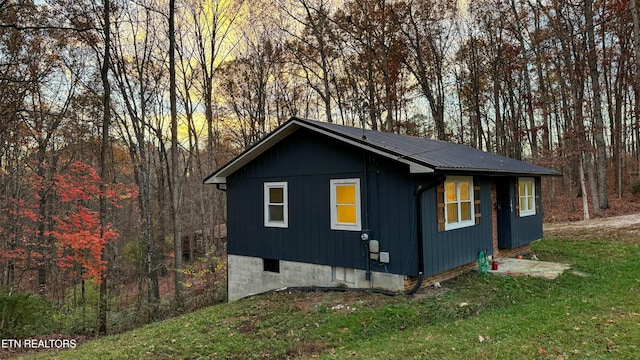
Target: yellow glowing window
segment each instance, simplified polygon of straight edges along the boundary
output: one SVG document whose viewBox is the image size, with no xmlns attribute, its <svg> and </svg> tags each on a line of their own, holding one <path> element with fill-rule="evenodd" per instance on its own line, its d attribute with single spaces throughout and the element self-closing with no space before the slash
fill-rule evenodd
<svg viewBox="0 0 640 360">
<path fill-rule="evenodd" d="M 446 201 L 449 203 L 456 202 L 458 198 L 458 195 L 455 182 L 447 182 L 446 184 L 445 182 L 445 187 Z"/>
<path fill-rule="evenodd" d="M 360 211 L 360 183 L 359 179 L 341 179 L 337 180 L 331 180 L 330 184 L 331 188 L 331 229 L 338 230 L 348 230 L 359 231 L 361 228 Z"/>
<path fill-rule="evenodd" d="M 446 205 L 447 211 L 447 222 L 450 223 L 454 223 L 458 221 L 458 207 L 456 203 L 450 203 Z"/>
<path fill-rule="evenodd" d="M 445 183 L 445 225 L 445 229 L 449 230 L 469 226 L 475 225 L 474 215 L 473 182 L 473 177 L 448 177 Z"/>
<path fill-rule="evenodd" d="M 356 224 L 356 196 L 355 185 L 337 185 L 336 188 L 336 200 L 337 222 L 340 223 L 352 224 Z"/>
</svg>

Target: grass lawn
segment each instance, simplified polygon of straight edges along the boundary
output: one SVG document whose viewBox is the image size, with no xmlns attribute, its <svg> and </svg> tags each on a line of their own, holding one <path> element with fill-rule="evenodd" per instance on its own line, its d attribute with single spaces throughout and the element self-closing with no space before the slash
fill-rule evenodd
<svg viewBox="0 0 640 360">
<path fill-rule="evenodd" d="M 282 293 L 260 296 L 212 307 L 177 318 L 149 325 L 130 332 L 85 343 L 73 350 L 40 354 L 40 359 L 180 359 L 185 358 L 240 359 L 285 359 L 289 358 L 360 359 L 637 359 L 640 353 L 640 237 L 625 241 L 596 238 L 575 241 L 568 238 L 546 239 L 533 244 L 533 252 L 542 260 L 571 263 L 585 277 L 568 272 L 553 280 L 524 277 L 509 277 L 469 273 L 446 283 L 439 289 L 425 289 L 418 297 L 388 296 L 366 293 Z"/>
</svg>

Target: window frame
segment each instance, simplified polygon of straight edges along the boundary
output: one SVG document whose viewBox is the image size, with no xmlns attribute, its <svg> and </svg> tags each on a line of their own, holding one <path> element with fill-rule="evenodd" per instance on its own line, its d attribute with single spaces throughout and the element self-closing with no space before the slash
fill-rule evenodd
<svg viewBox="0 0 640 360">
<path fill-rule="evenodd" d="M 517 201 L 519 212 L 519 217 L 524 217 L 536 215 L 536 185 L 535 178 L 531 177 L 519 177 L 518 180 L 518 194 Z M 521 200 L 524 199 L 530 199 L 532 207 L 531 208 L 523 209 L 521 205 Z M 523 184 L 531 184 L 532 194 L 527 194 L 528 187 L 525 185 L 525 194 L 523 195 L 520 191 Z M 529 204 L 528 200 L 526 203 Z"/>
<path fill-rule="evenodd" d="M 476 225 L 475 212 L 474 181 L 473 176 L 448 176 L 444 183 L 444 202 L 443 200 L 444 208 L 445 231 L 468 227 Z M 469 200 L 464 202 L 468 202 L 470 213 L 470 220 L 459 220 L 455 222 L 450 222 L 448 218 L 448 204 L 457 204 L 457 215 L 458 219 L 461 219 L 461 204 L 464 203 L 460 199 L 460 183 L 468 183 Z M 447 184 L 452 182 L 456 184 L 456 201 L 452 202 L 447 201 Z"/>
<path fill-rule="evenodd" d="M 264 196 L 263 200 L 264 218 L 264 227 L 288 228 L 288 182 L 264 182 Z M 283 189 L 283 203 L 273 203 L 271 202 L 269 190 L 273 188 L 279 188 Z M 269 207 L 273 205 L 274 206 L 283 206 L 283 220 L 271 220 L 270 217 Z"/>
<path fill-rule="evenodd" d="M 346 179 L 330 179 L 330 201 L 331 223 L 331 230 L 357 231 L 361 231 L 362 227 L 361 211 L 362 213 L 361 205 L 360 182 L 360 178 L 350 178 Z M 337 199 L 337 193 L 336 188 L 341 185 L 351 185 L 355 186 L 355 191 L 356 223 L 350 223 L 338 222 Z"/>
</svg>

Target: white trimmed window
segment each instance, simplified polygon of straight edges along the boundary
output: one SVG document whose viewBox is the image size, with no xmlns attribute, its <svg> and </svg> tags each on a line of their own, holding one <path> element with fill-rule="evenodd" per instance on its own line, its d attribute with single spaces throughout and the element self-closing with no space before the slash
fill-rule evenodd
<svg viewBox="0 0 640 360">
<path fill-rule="evenodd" d="M 534 215 L 536 214 L 535 193 L 535 182 L 534 178 L 518 178 L 518 194 L 519 216 L 521 217 Z"/>
<path fill-rule="evenodd" d="M 361 224 L 361 211 L 360 188 L 360 179 L 338 179 L 330 180 L 330 198 L 331 220 L 331 229 L 334 230 L 360 231 L 362 227 Z"/>
<path fill-rule="evenodd" d="M 445 230 L 450 230 L 475 225 L 473 179 L 473 177 L 447 177 L 444 184 Z"/>
<path fill-rule="evenodd" d="M 275 227 L 288 228 L 288 203 L 287 182 L 266 182 L 264 185 L 264 227 Z"/>
</svg>

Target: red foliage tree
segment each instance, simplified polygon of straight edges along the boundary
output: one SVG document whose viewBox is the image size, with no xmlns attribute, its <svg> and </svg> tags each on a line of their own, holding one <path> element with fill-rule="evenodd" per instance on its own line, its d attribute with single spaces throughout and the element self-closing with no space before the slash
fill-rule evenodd
<svg viewBox="0 0 640 360">
<path fill-rule="evenodd" d="M 106 244 L 118 238 L 119 234 L 109 222 L 101 232 L 101 225 L 98 211 L 91 210 L 91 206 L 96 206 L 100 193 L 100 178 L 93 166 L 80 162 L 73 162 L 64 174 L 59 174 L 54 177 L 54 188 L 61 202 L 68 205 L 68 212 L 55 216 L 53 230 L 50 234 L 57 240 L 57 255 L 58 265 L 64 272 L 79 268 L 84 279 L 95 278 L 100 284 L 106 269 L 106 264 L 102 257 L 102 252 Z M 106 188 L 104 196 L 108 198 L 112 205 L 117 206 L 121 200 L 136 197 L 136 192 L 120 184 Z"/>
</svg>

